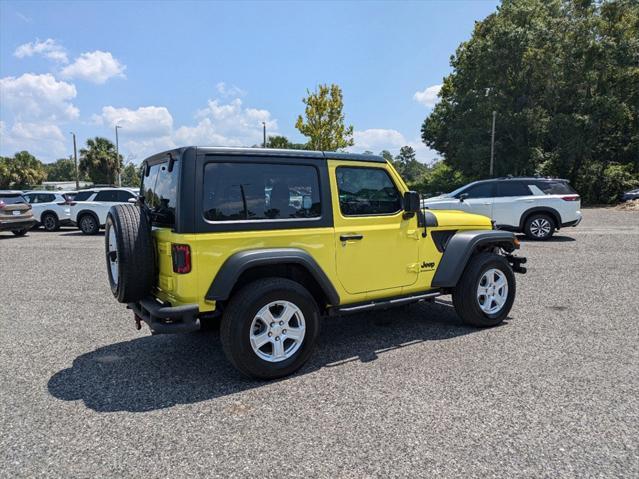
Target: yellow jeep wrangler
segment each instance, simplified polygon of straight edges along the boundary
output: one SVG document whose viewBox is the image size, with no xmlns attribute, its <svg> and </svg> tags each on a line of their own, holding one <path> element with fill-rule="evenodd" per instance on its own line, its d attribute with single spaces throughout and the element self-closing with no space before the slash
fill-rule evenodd
<svg viewBox="0 0 639 479">
<path fill-rule="evenodd" d="M 143 320 L 154 334 L 195 331 L 212 318 L 221 316 L 220 334 L 223 349 L 230 362 L 244 374 L 260 378 L 276 378 L 293 373 L 307 361 L 317 340 L 321 316 L 354 313 L 408 304 L 451 293 L 459 318 L 469 325 L 484 327 L 497 325 L 509 314 L 515 295 L 515 272 L 525 272 L 524 259 L 511 254 L 520 245 L 512 232 L 494 230 L 489 218 L 457 211 L 422 209 L 418 193 L 409 190 L 392 165 L 378 156 L 292 150 L 188 147 L 157 154 L 145 160 L 139 203 L 113 206 L 106 221 L 105 247 L 108 276 L 113 295 L 133 310 L 138 327 Z"/>
</svg>

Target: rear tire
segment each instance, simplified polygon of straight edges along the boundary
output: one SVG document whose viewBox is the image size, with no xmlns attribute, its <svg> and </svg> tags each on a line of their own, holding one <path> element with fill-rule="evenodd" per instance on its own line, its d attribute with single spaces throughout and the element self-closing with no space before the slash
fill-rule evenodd
<svg viewBox="0 0 639 479">
<path fill-rule="evenodd" d="M 245 286 L 233 296 L 224 312 L 220 328 L 220 336 L 224 352 L 229 361 L 243 374 L 254 378 L 265 379 L 273 379 L 290 375 L 299 369 L 308 359 L 312 353 L 319 333 L 319 312 L 316 302 L 309 292 L 298 283 L 287 279 L 274 277 L 258 280 Z M 260 349 L 258 339 L 262 334 L 269 335 Z"/>
<path fill-rule="evenodd" d="M 531 214 L 526 220 L 524 227 L 524 233 L 530 239 L 543 241 L 552 237 L 556 228 L 554 219 L 545 214 Z"/>
<path fill-rule="evenodd" d="M 53 232 L 59 230 L 60 226 L 58 216 L 53 213 L 45 213 L 41 219 L 41 223 L 46 231 Z"/>
<path fill-rule="evenodd" d="M 105 250 L 108 280 L 114 297 L 121 303 L 129 303 L 137 301 L 148 295 L 151 291 L 155 281 L 155 256 L 150 225 L 145 214 L 143 214 L 138 206 L 130 204 L 121 204 L 112 207 L 108 214 L 105 227 Z"/>
<path fill-rule="evenodd" d="M 91 214 L 85 214 L 80 217 L 78 221 L 78 225 L 83 234 L 90 235 L 96 235 L 99 231 L 99 224 L 96 218 Z"/>
<path fill-rule="evenodd" d="M 498 325 L 506 318 L 512 307 L 516 291 L 516 284 L 514 274 L 510 265 L 503 256 L 493 253 L 481 253 L 472 257 L 465 269 L 461 278 L 452 295 L 453 303 L 457 313 L 464 323 L 477 327 L 490 327 Z M 496 282 L 491 281 L 491 277 L 499 278 Z"/>
</svg>

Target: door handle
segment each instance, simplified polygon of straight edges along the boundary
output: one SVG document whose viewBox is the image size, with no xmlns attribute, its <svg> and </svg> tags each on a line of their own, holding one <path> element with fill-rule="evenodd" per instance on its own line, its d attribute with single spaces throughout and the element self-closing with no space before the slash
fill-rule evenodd
<svg viewBox="0 0 639 479">
<path fill-rule="evenodd" d="M 342 234 L 344 235 L 340 235 L 340 241 L 344 242 L 349 241 L 360 240 L 364 239 L 362 234 Z"/>
</svg>

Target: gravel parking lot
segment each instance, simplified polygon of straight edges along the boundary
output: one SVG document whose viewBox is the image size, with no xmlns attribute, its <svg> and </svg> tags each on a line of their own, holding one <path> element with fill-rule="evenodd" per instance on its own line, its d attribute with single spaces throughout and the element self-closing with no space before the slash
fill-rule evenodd
<svg viewBox="0 0 639 479">
<path fill-rule="evenodd" d="M 224 360 L 217 332 L 151 337 L 147 328 L 136 332 L 131 314 L 114 300 L 107 285 L 102 251 L 104 236 L 86 237 L 71 229 L 55 233 L 33 232 L 23 238 L 0 232 L 0 476 L 5 477 L 251 477 L 430 477 L 639 477 L 639 213 L 589 208 L 581 226 L 564 230 L 550 243 L 523 242 L 522 254 L 528 257 L 529 274 L 518 277 L 518 295 L 508 323 L 494 329 L 477 330 L 460 325 L 447 297 L 433 304 L 418 304 L 405 309 L 325 320 L 317 353 L 297 376 L 269 383 L 245 380 Z"/>
</svg>

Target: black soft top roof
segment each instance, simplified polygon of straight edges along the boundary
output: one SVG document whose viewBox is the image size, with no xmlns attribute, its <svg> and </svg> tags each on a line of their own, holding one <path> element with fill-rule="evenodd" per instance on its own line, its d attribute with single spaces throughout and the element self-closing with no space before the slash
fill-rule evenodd
<svg viewBox="0 0 639 479">
<path fill-rule="evenodd" d="M 283 149 L 259 148 L 226 147 L 203 147 L 189 146 L 161 152 L 143 160 L 150 163 L 166 158 L 170 153 L 180 157 L 187 150 L 192 149 L 197 150 L 197 154 L 212 155 L 220 155 L 231 156 L 235 155 L 248 156 L 277 157 L 331 159 L 385 163 L 386 161 L 382 157 L 375 155 L 337 152 L 330 152 L 303 150 Z"/>
</svg>

